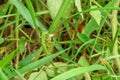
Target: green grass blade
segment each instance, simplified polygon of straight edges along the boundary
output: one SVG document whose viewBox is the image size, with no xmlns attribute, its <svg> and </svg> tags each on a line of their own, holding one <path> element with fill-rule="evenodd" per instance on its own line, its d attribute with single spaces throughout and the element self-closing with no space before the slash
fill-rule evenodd
<svg viewBox="0 0 120 80">
<path fill-rule="evenodd" d="M 106 8 L 113 10 L 111 9 L 116 9 L 111 7 L 114 3 L 114 1 L 115 0 L 111 1 L 102 9 L 102 8 L 98 8 L 99 9 L 101 9 L 101 12 L 102 18 L 100 22 L 100 25 L 98 25 L 94 19 L 91 19 L 88 24 L 87 24 L 83 30 L 83 32 L 82 33 L 89 37 L 92 32 L 101 28 L 105 22 L 106 19 L 108 15 L 106 14 L 110 12 L 108 10 L 107 13 L 102 11 L 104 10 L 103 9 L 108 9 Z M 118 8 L 115 8 L 119 10 L 120 8 L 116 7 Z M 91 9 L 91 11 L 92 11 L 92 10 Z M 97 9 L 97 8 L 96 8 L 96 9 Z"/>
<path fill-rule="evenodd" d="M 35 26 L 36 26 L 35 14 L 34 9 L 30 0 L 26 0 L 26 3 L 30 13 Z"/>
<path fill-rule="evenodd" d="M 55 48 L 59 51 L 65 50 L 62 48 L 62 46 L 56 41 L 58 40 L 54 40 L 55 44 L 58 44 L 54 46 L 56 47 Z M 66 52 L 64 51 L 64 53 L 60 55 L 66 60 L 66 61 L 70 59 L 69 58 Z"/>
<path fill-rule="evenodd" d="M 95 30 L 99 29 L 100 28 L 94 19 L 91 19 L 86 25 L 82 32 L 84 34 L 88 37 L 89 37 L 91 33 Z"/>
<path fill-rule="evenodd" d="M 94 65 L 90 66 L 84 67 L 79 67 L 71 70 L 59 75 L 54 78 L 50 79 L 53 80 L 65 80 L 72 77 L 79 75 L 84 73 L 93 71 L 98 70 L 105 70 L 107 69 L 103 66 L 99 65 Z"/>
<path fill-rule="evenodd" d="M 26 8 L 20 0 L 9 0 L 13 3 L 12 4 L 16 5 L 15 6 L 23 17 L 24 18 L 25 18 L 28 23 L 34 28 L 35 28 L 34 22 L 29 10 Z M 41 22 L 40 22 L 36 19 L 35 18 L 37 26 L 38 27 L 43 31 L 46 31 L 46 29 Z M 32 10 L 31 11 L 32 13 Z"/>
<path fill-rule="evenodd" d="M 65 53 L 63 52 L 69 49 L 70 48 L 68 48 L 64 50 L 52 55 L 46 57 L 36 61 L 25 66 L 20 69 L 19 71 L 22 73 L 32 70 L 36 68 L 38 68 L 42 66 L 53 59 L 54 58 L 63 53 Z"/>
<path fill-rule="evenodd" d="M 71 0 L 64 0 L 61 7 L 60 8 L 51 26 L 50 25 L 49 33 L 52 33 L 57 27 L 59 25 L 60 19 L 66 10 L 66 8 L 67 8 L 69 3 L 70 3 Z"/>
<path fill-rule="evenodd" d="M 35 57 L 38 53 L 39 50 L 38 50 L 34 52 L 32 52 L 32 53 L 28 55 L 23 59 L 19 62 L 19 66 L 21 67 L 25 66 L 30 63 L 34 61 Z"/>
<path fill-rule="evenodd" d="M 72 59 L 76 59 L 77 56 L 83 47 L 87 45 L 92 44 L 94 43 L 95 39 L 91 39 L 87 41 L 78 48 L 76 53 Z"/>
<path fill-rule="evenodd" d="M 30 25 L 34 27 L 34 24 L 30 13 L 26 7 L 24 6 L 20 0 L 10 0 L 15 6 L 23 17 L 28 21 Z"/>
<path fill-rule="evenodd" d="M 0 69 L 0 80 L 8 80 L 7 76 L 5 75 L 1 68 Z"/>
<path fill-rule="evenodd" d="M 0 67 L 3 68 L 5 66 L 11 61 L 15 54 L 17 50 L 17 49 L 13 51 L 5 57 L 4 58 L 0 63 Z"/>
<path fill-rule="evenodd" d="M 19 71 L 14 69 L 14 70 L 19 77 L 23 80 L 26 80 L 24 77 Z"/>
</svg>

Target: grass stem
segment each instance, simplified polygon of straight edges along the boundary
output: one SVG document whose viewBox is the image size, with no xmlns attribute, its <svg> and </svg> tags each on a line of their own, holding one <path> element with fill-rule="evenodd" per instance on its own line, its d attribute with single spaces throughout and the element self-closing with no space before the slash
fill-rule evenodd
<svg viewBox="0 0 120 80">
<path fill-rule="evenodd" d="M 118 10 L 113 10 L 112 13 L 111 23 L 112 29 L 112 34 L 113 40 L 115 40 L 113 47 L 113 52 L 111 53 L 115 56 L 118 56 L 119 55 L 118 48 L 118 44 L 117 41 L 118 43 L 118 38 L 116 36 L 115 38 L 117 31 L 118 28 L 117 27 L 118 23 L 117 25 L 118 20 L 117 22 L 117 16 Z M 120 59 L 119 58 L 115 58 L 115 62 L 118 68 L 119 74 L 120 72 Z M 120 0 L 116 0 L 116 4 L 115 2 L 114 7 L 119 7 Z"/>
</svg>

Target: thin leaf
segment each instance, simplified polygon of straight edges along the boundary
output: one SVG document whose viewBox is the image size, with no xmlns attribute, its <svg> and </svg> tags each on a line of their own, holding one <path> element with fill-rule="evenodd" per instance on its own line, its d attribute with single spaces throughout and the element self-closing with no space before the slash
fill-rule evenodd
<svg viewBox="0 0 120 80">
<path fill-rule="evenodd" d="M 20 40 L 20 48 L 19 48 L 21 55 L 25 50 L 25 41 L 22 37 Z"/>
<path fill-rule="evenodd" d="M 35 57 L 37 54 L 39 50 L 36 51 L 28 55 L 22 60 L 19 62 L 19 66 L 22 67 L 27 65 L 33 62 L 35 58 Z"/>
<path fill-rule="evenodd" d="M 16 70 L 13 68 L 16 73 L 22 80 L 26 80 L 22 74 L 17 70 Z"/>
<path fill-rule="evenodd" d="M 10 0 L 16 7 L 20 13 L 29 23 L 33 28 L 34 26 L 34 24 L 30 13 L 26 7 L 24 6 L 20 0 Z"/>
<path fill-rule="evenodd" d="M 1 45 L 4 41 L 4 40 L 1 36 L 0 38 L 0 43 Z"/>
<path fill-rule="evenodd" d="M 7 76 L 5 75 L 1 68 L 0 69 L 0 80 L 8 80 Z"/>
<path fill-rule="evenodd" d="M 65 80 L 73 77 L 87 72 L 91 72 L 97 70 L 105 70 L 107 69 L 103 66 L 99 65 L 94 65 L 85 67 L 80 67 L 73 69 L 69 70 L 71 71 L 64 72 L 64 73 L 57 76 L 51 79 L 52 80 Z"/>
<path fill-rule="evenodd" d="M 76 53 L 72 59 L 74 59 L 75 57 L 75 60 L 77 56 L 83 47 L 89 44 L 93 44 L 95 40 L 96 39 L 91 39 L 87 41 L 78 48 Z"/>
<path fill-rule="evenodd" d="M 79 0 L 75 0 L 75 5 L 77 8 L 80 13 L 82 10 L 81 5 L 81 1 Z M 81 15 L 82 19 L 84 19 L 82 12 L 80 15 Z"/>
<path fill-rule="evenodd" d="M 59 74 L 67 71 L 68 69 L 68 64 L 66 63 L 60 62 L 56 62 L 54 63 L 53 63 L 47 66 L 45 70 L 48 76 L 51 77 L 55 77 L 57 73 L 58 74 Z M 58 70 L 55 70 L 56 69 Z"/>
<path fill-rule="evenodd" d="M 61 7 L 60 8 L 51 26 L 50 25 L 49 33 L 52 33 L 57 27 L 60 21 L 60 19 L 65 11 L 66 11 L 67 6 L 68 8 L 68 4 L 69 4 L 71 0 L 64 0 Z"/>
<path fill-rule="evenodd" d="M 110 10 L 113 10 L 116 9 L 116 10 L 119 10 L 120 8 L 118 8 L 116 7 L 116 8 L 111 7 L 115 3 L 115 0 L 110 1 L 104 8 L 94 8 L 89 11 L 93 11 L 98 9 L 98 10 L 101 10 L 101 16 L 102 16 L 102 18 L 100 22 L 100 25 L 97 24 L 97 22 L 95 21 L 95 19 L 92 18 L 89 22 L 86 24 L 85 28 L 83 30 L 82 33 L 89 37 L 92 32 L 101 28 L 105 22 L 105 21 L 108 15 L 103 11 L 102 10 L 107 10 L 107 14 Z M 85 12 L 88 12 L 89 10 L 87 11 L 87 10 Z M 84 11 L 83 12 L 84 12 Z"/>
<path fill-rule="evenodd" d="M 11 53 L 4 57 L 4 58 L 0 63 L 0 67 L 3 68 L 4 67 L 11 61 L 15 54 L 18 49 L 15 50 L 11 52 Z"/>
<path fill-rule="evenodd" d="M 69 49 L 70 48 L 68 48 L 64 50 L 52 55 L 46 57 L 36 61 L 25 66 L 20 69 L 19 71 L 22 73 L 33 70 L 33 69 L 38 68 L 42 66 L 53 59 L 54 58 L 63 53 L 65 53 L 63 52 Z"/>
<path fill-rule="evenodd" d="M 23 4 L 20 0 L 9 0 L 13 3 L 12 4 L 16 5 L 15 6 L 23 17 L 24 18 L 25 18 L 28 23 L 34 28 L 35 28 L 35 25 L 31 15 L 29 11 Z M 42 31 L 46 31 L 46 29 L 43 24 L 39 21 L 38 20 L 37 18 L 35 20 L 38 28 L 39 27 Z"/>
<path fill-rule="evenodd" d="M 86 35 L 81 33 L 77 33 L 77 37 L 83 42 L 88 42 L 86 41 L 90 40 L 90 38 L 86 36 Z"/>
<path fill-rule="evenodd" d="M 100 28 L 94 19 L 91 19 L 86 25 L 82 32 L 84 34 L 89 37 L 92 32 Z"/>
<path fill-rule="evenodd" d="M 100 11 L 98 10 L 94 11 L 91 11 L 90 14 L 95 20 L 96 21 L 99 26 L 100 24 L 101 18 L 102 16 Z M 94 8 L 97 8 L 97 6 L 91 6 L 92 10 Z"/>
<path fill-rule="evenodd" d="M 62 3 L 63 3 L 63 0 L 47 0 L 47 5 L 50 12 L 50 14 L 53 20 L 54 20 L 60 8 Z"/>
<path fill-rule="evenodd" d="M 36 22 L 35 14 L 34 9 L 30 0 L 26 0 L 26 3 L 28 7 L 30 13 L 35 26 L 36 27 L 37 27 Z"/>
<path fill-rule="evenodd" d="M 59 51 L 65 50 L 63 48 L 56 40 L 54 40 L 55 44 L 59 44 L 54 46 L 56 47 L 55 48 Z M 69 58 L 66 52 L 64 51 L 63 54 L 60 55 L 67 61 L 69 60 Z"/>
</svg>

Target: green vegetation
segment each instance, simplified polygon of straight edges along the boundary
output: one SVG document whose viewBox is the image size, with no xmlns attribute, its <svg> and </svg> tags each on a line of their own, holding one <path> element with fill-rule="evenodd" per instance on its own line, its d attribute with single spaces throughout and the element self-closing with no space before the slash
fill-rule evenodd
<svg viewBox="0 0 120 80">
<path fill-rule="evenodd" d="M 0 80 L 120 80 L 120 9 L 119 4 L 120 6 L 120 0 L 2 0 L 0 3 Z"/>
</svg>

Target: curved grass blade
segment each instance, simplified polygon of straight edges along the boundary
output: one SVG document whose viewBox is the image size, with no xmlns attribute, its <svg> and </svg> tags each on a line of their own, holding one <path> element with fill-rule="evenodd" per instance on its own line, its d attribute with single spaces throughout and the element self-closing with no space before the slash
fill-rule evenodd
<svg viewBox="0 0 120 80">
<path fill-rule="evenodd" d="M 12 4 L 16 5 L 15 6 L 23 17 L 24 18 L 25 18 L 28 23 L 34 28 L 35 28 L 34 22 L 31 15 L 29 11 L 23 4 L 20 0 L 9 0 L 13 3 Z M 46 29 L 43 25 L 43 24 L 39 22 L 37 18 L 35 18 L 37 26 L 38 27 L 43 31 L 46 31 Z"/>
<path fill-rule="evenodd" d="M 28 8 L 32 18 L 33 22 L 36 28 L 37 25 L 36 24 L 35 14 L 34 9 L 30 0 L 26 0 L 26 4 Z"/>
<path fill-rule="evenodd" d="M 18 70 L 22 73 L 33 70 L 33 69 L 38 68 L 42 66 L 53 59 L 54 58 L 63 53 L 65 52 L 63 51 L 67 51 L 69 49 L 71 48 L 68 48 L 55 54 L 53 54 L 51 55 L 36 61 L 25 66 Z"/>
<path fill-rule="evenodd" d="M 31 26 L 34 26 L 34 24 L 30 13 L 26 7 L 24 6 L 20 0 L 10 0 L 15 6 L 23 17 L 28 21 Z"/>
<path fill-rule="evenodd" d="M 20 67 L 26 66 L 28 64 L 33 62 L 35 57 L 38 53 L 39 50 L 35 50 L 37 51 L 33 52 L 25 57 L 25 58 L 20 61 L 19 64 Z"/>
<path fill-rule="evenodd" d="M 51 26 L 50 25 L 49 33 L 52 33 L 57 27 L 59 23 L 60 19 L 65 11 L 67 11 L 65 9 L 67 8 L 69 3 L 70 3 L 71 0 L 64 0 L 61 7 L 60 8 Z"/>
<path fill-rule="evenodd" d="M 8 80 L 7 76 L 6 76 L 2 70 L 1 68 L 0 71 L 0 80 Z"/>
<path fill-rule="evenodd" d="M 107 69 L 103 66 L 99 65 L 94 65 L 90 66 L 84 67 L 79 67 L 66 72 L 55 77 L 50 80 L 65 80 L 72 77 L 82 74 L 87 72 L 91 72 L 97 70 L 105 70 Z"/>
<path fill-rule="evenodd" d="M 96 30 L 98 30 L 102 27 L 105 22 L 109 12 L 111 11 L 109 10 L 113 10 L 111 9 L 116 10 L 114 9 L 119 10 L 120 8 L 116 7 L 116 8 L 111 7 L 111 5 L 112 7 L 115 2 L 115 0 L 111 0 L 104 8 L 99 8 L 97 9 L 101 12 L 101 16 L 102 16 L 100 21 L 100 25 L 98 25 L 96 21 L 94 21 L 96 20 L 92 18 L 86 25 L 82 32 L 84 34 L 89 37 L 92 32 Z M 107 10 L 108 8 L 108 11 L 107 12 L 103 11 L 106 9 Z M 92 11 L 92 9 L 89 11 L 90 13 Z M 93 10 L 95 9 L 96 9 L 98 8 L 93 8 Z"/>
<path fill-rule="evenodd" d="M 13 51 L 5 57 L 4 58 L 0 63 L 0 68 L 3 68 L 4 67 L 11 61 L 15 54 L 18 49 L 17 49 Z"/>
</svg>

